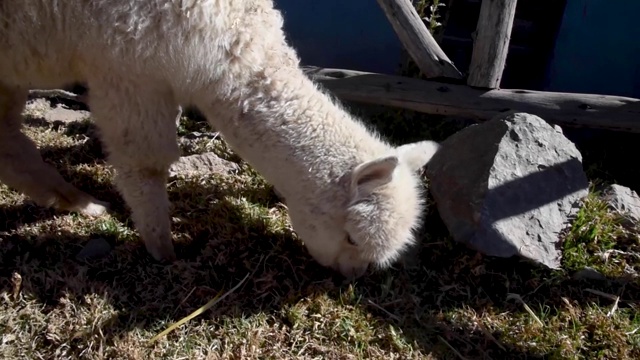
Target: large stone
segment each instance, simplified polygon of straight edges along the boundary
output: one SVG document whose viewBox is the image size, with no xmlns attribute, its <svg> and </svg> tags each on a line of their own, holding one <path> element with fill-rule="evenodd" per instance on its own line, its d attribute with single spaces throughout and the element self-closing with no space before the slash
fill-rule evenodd
<svg viewBox="0 0 640 360">
<path fill-rule="evenodd" d="M 436 202 L 439 213 L 454 239 L 488 255 L 500 257 L 522 256 L 552 268 L 560 268 L 559 233 L 570 224 L 571 217 L 576 213 L 583 198 L 588 194 L 588 181 L 582 167 L 582 157 L 574 144 L 559 131 L 537 116 L 523 113 L 510 113 L 484 123 L 466 128 L 447 139 L 427 167 L 427 173 L 431 181 L 430 190 Z"/>
</svg>

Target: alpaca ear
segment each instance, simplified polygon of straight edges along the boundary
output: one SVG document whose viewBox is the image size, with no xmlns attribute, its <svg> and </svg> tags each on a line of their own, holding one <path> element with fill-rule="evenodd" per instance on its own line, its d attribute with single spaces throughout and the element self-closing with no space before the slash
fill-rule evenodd
<svg viewBox="0 0 640 360">
<path fill-rule="evenodd" d="M 398 157 L 394 155 L 379 158 L 371 161 L 365 162 L 357 166 L 353 171 L 351 177 L 351 187 L 352 195 L 354 199 L 367 193 L 378 187 L 389 183 L 392 179 L 393 173 L 399 163 Z"/>
<path fill-rule="evenodd" d="M 398 157 L 400 162 L 406 164 L 411 170 L 415 171 L 419 170 L 428 163 L 441 147 L 437 142 L 431 141 L 422 141 L 400 146 L 395 149 L 395 152 Z"/>
</svg>

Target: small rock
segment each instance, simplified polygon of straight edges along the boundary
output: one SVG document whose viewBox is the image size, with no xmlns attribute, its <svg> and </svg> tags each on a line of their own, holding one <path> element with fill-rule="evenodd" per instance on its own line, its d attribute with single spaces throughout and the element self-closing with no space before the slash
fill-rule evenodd
<svg viewBox="0 0 640 360">
<path fill-rule="evenodd" d="M 61 105 L 59 105 L 54 108 L 52 108 L 44 114 L 44 119 L 51 122 L 56 121 L 61 121 L 66 123 L 85 120 L 85 119 L 90 118 L 91 115 L 89 111 L 81 110 L 75 110 L 69 109 Z"/>
<path fill-rule="evenodd" d="M 94 260 L 102 258 L 108 255 L 111 251 L 111 247 L 109 243 L 105 239 L 101 238 L 98 238 L 89 240 L 83 249 L 76 255 L 76 259 L 81 261 L 90 260 Z"/>
<path fill-rule="evenodd" d="M 609 205 L 611 209 L 625 216 L 635 223 L 640 222 L 640 198 L 637 193 L 629 188 L 615 184 L 610 186 L 603 191 L 603 198 Z"/>
<path fill-rule="evenodd" d="M 574 273 L 573 278 L 577 280 L 597 280 L 601 281 L 603 280 L 607 280 L 607 277 L 598 271 L 593 268 L 589 267 L 586 267 L 581 270 Z"/>
<path fill-rule="evenodd" d="M 37 98 L 27 102 L 25 108 L 25 114 L 40 117 L 47 121 L 52 122 L 60 121 L 66 123 L 83 120 L 90 117 L 90 112 L 83 110 L 72 110 L 60 104 L 54 107 L 52 107 L 49 101 L 41 98 Z"/>
<path fill-rule="evenodd" d="M 177 175 L 204 175 L 213 173 L 226 174 L 231 174 L 236 172 L 240 167 L 235 163 L 222 159 L 213 153 L 203 153 L 205 154 L 200 154 L 181 157 L 179 160 L 172 164 L 169 170 L 169 176 L 173 177 Z"/>
<path fill-rule="evenodd" d="M 560 267 L 561 252 L 558 247 L 559 233 L 569 225 L 571 217 L 577 212 L 579 203 L 588 193 L 588 182 L 582 167 L 582 156 L 572 142 L 542 119 L 536 116 L 524 113 L 512 113 L 481 124 L 468 127 L 458 132 L 442 143 L 442 148 L 427 165 L 427 174 L 430 179 L 430 188 L 440 215 L 454 239 L 490 256 L 505 257 L 519 255 L 555 269 Z"/>
</svg>

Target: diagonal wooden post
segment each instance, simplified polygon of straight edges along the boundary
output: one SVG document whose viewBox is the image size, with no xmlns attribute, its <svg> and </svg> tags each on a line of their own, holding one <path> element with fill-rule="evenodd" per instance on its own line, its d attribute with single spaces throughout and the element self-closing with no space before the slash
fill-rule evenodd
<svg viewBox="0 0 640 360">
<path fill-rule="evenodd" d="M 402 43 L 418 67 L 424 75 L 430 78 L 437 77 L 446 77 L 460 79 L 464 77 L 447 56 L 441 49 L 417 13 L 410 0 L 377 0 L 399 38 Z"/>
<path fill-rule="evenodd" d="M 475 37 L 467 84 L 475 87 L 495 89 L 499 88 L 506 61 L 512 28 L 516 10 L 517 0 L 483 0 L 481 6 Z"/>
</svg>

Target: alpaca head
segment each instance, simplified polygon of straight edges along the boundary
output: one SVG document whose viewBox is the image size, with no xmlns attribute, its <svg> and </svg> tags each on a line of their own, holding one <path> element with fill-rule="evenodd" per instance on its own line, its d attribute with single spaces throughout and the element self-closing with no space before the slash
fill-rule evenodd
<svg viewBox="0 0 640 360">
<path fill-rule="evenodd" d="M 310 254 L 322 265 L 333 268 L 349 278 L 355 278 L 364 274 L 369 267 L 385 268 L 398 258 L 404 249 L 414 241 L 414 231 L 418 228 L 423 208 L 423 201 L 418 170 L 426 165 L 439 148 L 439 144 L 431 141 L 423 141 L 398 147 L 379 157 L 359 164 L 349 172 L 337 193 L 322 199 L 323 204 L 316 204 L 315 208 L 305 211 L 306 206 L 289 206 L 292 225 L 303 241 Z"/>
</svg>

